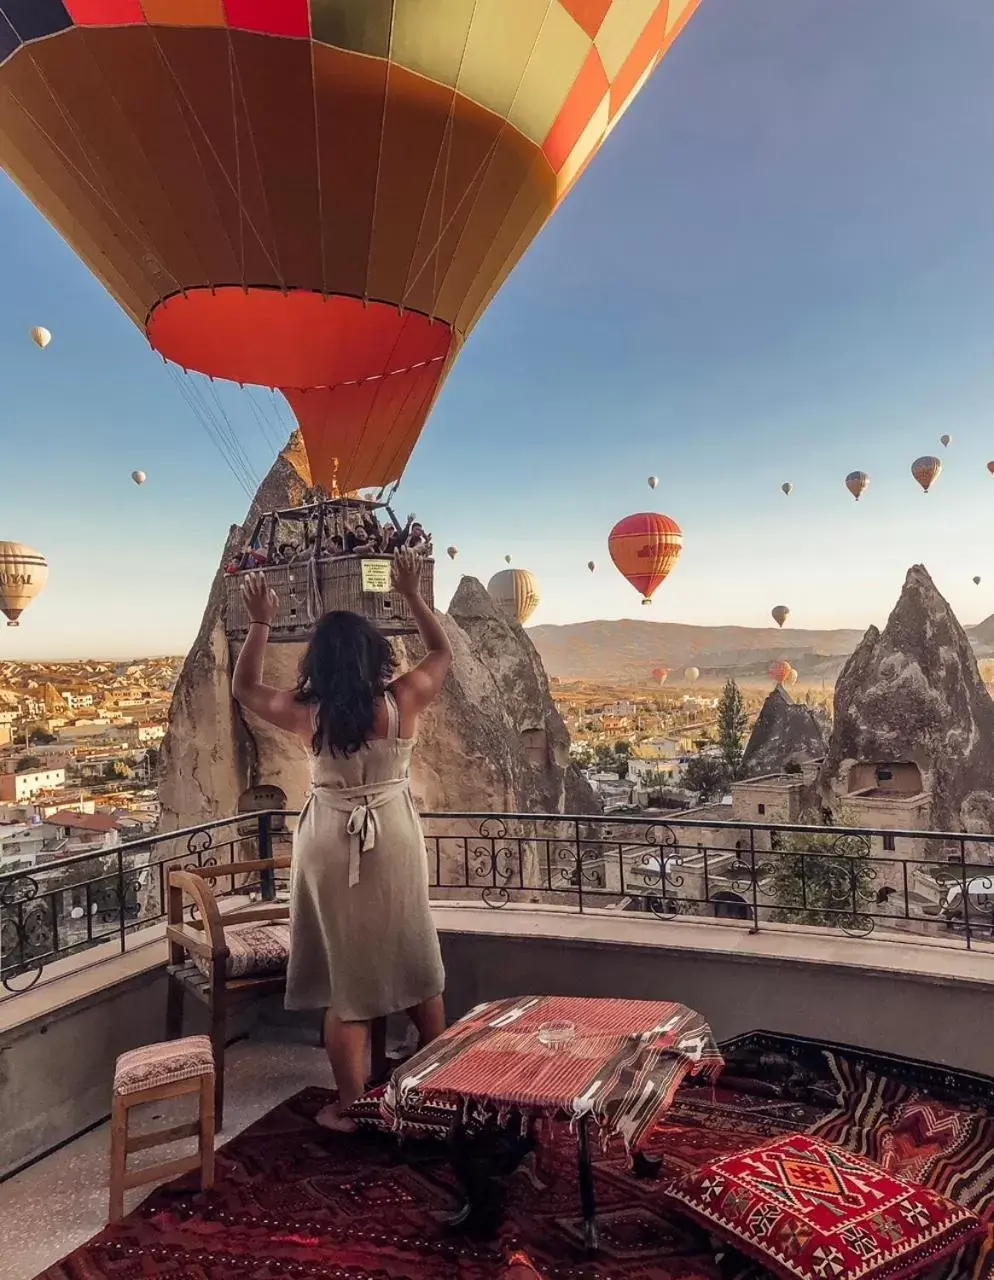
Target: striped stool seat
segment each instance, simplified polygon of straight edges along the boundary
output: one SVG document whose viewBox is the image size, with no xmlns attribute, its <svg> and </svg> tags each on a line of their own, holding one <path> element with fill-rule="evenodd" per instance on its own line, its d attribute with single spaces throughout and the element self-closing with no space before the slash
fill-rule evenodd
<svg viewBox="0 0 994 1280">
<path fill-rule="evenodd" d="M 144 1046 L 124 1053 L 117 1059 L 113 1087 L 115 1095 L 127 1095 L 185 1081 L 214 1076 L 214 1062 L 210 1039 L 203 1035 L 195 1035 L 175 1040 Z"/>
</svg>

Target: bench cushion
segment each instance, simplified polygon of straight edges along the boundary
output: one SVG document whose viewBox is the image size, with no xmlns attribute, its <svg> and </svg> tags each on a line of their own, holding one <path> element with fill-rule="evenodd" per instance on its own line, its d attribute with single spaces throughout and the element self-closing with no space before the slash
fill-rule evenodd
<svg viewBox="0 0 994 1280">
<path fill-rule="evenodd" d="M 238 978 L 276 976 L 286 972 L 289 958 L 290 936 L 289 923 L 285 921 L 267 922 L 251 921 L 243 924 L 233 923 L 224 927 L 225 941 L 229 953 L 226 963 L 226 978 Z M 206 977 L 209 973 L 210 963 L 202 957 L 194 956 L 194 963 Z"/>
</svg>

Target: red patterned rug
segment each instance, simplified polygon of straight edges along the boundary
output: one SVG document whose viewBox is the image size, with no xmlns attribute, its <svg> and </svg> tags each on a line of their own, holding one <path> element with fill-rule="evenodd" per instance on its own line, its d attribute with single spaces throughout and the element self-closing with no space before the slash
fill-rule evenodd
<svg viewBox="0 0 994 1280">
<path fill-rule="evenodd" d="M 539 1175 L 526 1163 L 511 1177 L 501 1235 L 490 1243 L 462 1239 L 440 1221 L 461 1204 L 458 1186 L 438 1146 L 400 1157 L 394 1139 L 375 1135 L 329 1135 L 311 1120 L 329 1096 L 321 1090 L 306 1090 L 271 1112 L 219 1151 L 216 1189 L 202 1195 L 187 1178 L 156 1191 L 122 1223 L 107 1229 L 43 1275 L 50 1280 L 136 1280 L 162 1276 L 182 1280 L 275 1280 L 284 1277 L 330 1280 L 470 1280 L 504 1276 L 511 1252 L 523 1248 L 543 1272 L 556 1280 L 716 1280 L 716 1268 L 705 1237 L 687 1222 L 662 1212 L 658 1184 L 634 1179 L 620 1150 L 596 1160 L 596 1182 L 603 1252 L 591 1263 L 583 1251 L 574 1142 L 565 1130 L 543 1156 Z M 694 1109 L 713 1098 L 710 1087 L 674 1108 L 656 1143 L 674 1176 L 716 1154 L 751 1144 L 757 1136 L 803 1127 L 802 1108 L 766 1099 L 715 1095 L 728 1126 L 702 1128 Z"/>
</svg>

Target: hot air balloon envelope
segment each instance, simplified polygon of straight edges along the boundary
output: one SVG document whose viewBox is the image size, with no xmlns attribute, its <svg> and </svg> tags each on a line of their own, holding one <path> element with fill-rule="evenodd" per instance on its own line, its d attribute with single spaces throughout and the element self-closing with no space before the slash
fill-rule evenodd
<svg viewBox="0 0 994 1280">
<path fill-rule="evenodd" d="M 685 667 L 684 676 L 687 681 L 693 683 L 700 677 L 700 670 L 695 666 L 690 666 L 686 668 Z"/>
<path fill-rule="evenodd" d="M 42 555 L 26 545 L 14 542 L 0 542 L 0 610 L 8 619 L 8 626 L 18 626 L 21 613 L 40 593 L 46 584 L 48 573 L 48 563 Z"/>
<path fill-rule="evenodd" d="M 987 464 L 987 468 L 990 474 L 994 475 L 994 461 L 989 461 Z"/>
<path fill-rule="evenodd" d="M 848 474 L 845 481 L 846 486 L 849 491 L 857 501 L 869 484 L 869 476 L 865 473 L 861 471 L 855 471 Z"/>
<path fill-rule="evenodd" d="M 131 477 L 135 484 L 139 486 L 144 485 L 147 478 L 145 472 L 138 470 L 136 470 L 131 473 Z"/>
<path fill-rule="evenodd" d="M 769 668 L 769 675 L 779 684 L 783 684 L 789 675 L 792 668 L 790 663 L 785 660 L 780 660 L 772 663 Z"/>
<path fill-rule="evenodd" d="M 771 611 L 771 615 L 781 629 L 789 615 L 789 607 L 782 605 L 777 605 Z"/>
<path fill-rule="evenodd" d="M 979 585 L 981 581 L 981 577 L 980 576 L 976 576 L 972 579 L 975 585 Z"/>
<path fill-rule="evenodd" d="M 499 609 L 522 625 L 526 623 L 540 603 L 540 593 L 538 581 L 529 571 L 521 569 L 502 570 L 492 577 L 486 589 Z"/>
<path fill-rule="evenodd" d="M 447 547 L 447 554 L 449 558 L 453 560 L 459 555 L 458 548 L 454 546 Z"/>
<path fill-rule="evenodd" d="M 592 573 L 596 570 L 596 562 L 590 560 L 587 565 L 588 570 Z"/>
<path fill-rule="evenodd" d="M 789 496 L 792 491 L 793 487 L 792 483 L 788 482 L 784 482 L 781 486 L 782 491 L 785 495 Z"/>
<path fill-rule="evenodd" d="M 52 333 L 46 328 L 38 326 L 31 329 L 30 334 L 32 340 L 39 348 L 43 349 L 47 347 L 52 340 Z"/>
<path fill-rule="evenodd" d="M 911 467 L 912 474 L 926 494 L 941 472 L 943 463 L 937 457 L 928 455 L 916 459 Z"/>
<path fill-rule="evenodd" d="M 662 685 L 666 680 L 669 674 L 669 670 L 664 667 L 658 667 L 652 670 L 653 679 L 659 684 Z"/>
<path fill-rule="evenodd" d="M 947 434 L 943 434 L 940 438 L 940 442 L 944 447 L 948 447 L 950 444 L 952 439 L 951 435 Z"/>
<path fill-rule="evenodd" d="M 655 490 L 659 484 L 658 477 L 654 476 L 649 476 L 647 482 L 650 489 Z"/>
<path fill-rule="evenodd" d="M 683 537 L 679 526 L 669 517 L 656 513 L 640 513 L 625 518 L 612 529 L 608 541 L 609 552 L 615 565 L 632 586 L 642 594 L 644 603 L 650 602 L 652 595 L 673 569 L 682 549 Z"/>
<path fill-rule="evenodd" d="M 515 0 L 511 22 L 505 0 L 12 0 L 6 0 L 0 35 L 0 164 L 90 266 L 163 356 L 187 370 L 283 390 L 301 425 L 314 482 L 344 493 L 400 476 L 456 354 L 499 287 L 585 168 L 696 8 L 697 0 L 660 4 L 629 0 Z"/>
</svg>

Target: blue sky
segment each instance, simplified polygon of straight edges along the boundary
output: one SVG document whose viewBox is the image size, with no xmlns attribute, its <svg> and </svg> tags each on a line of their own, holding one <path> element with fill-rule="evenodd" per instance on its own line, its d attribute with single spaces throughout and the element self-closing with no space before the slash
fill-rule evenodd
<svg viewBox="0 0 994 1280">
<path fill-rule="evenodd" d="M 910 563 L 923 560 L 965 623 L 994 612 L 994 422 L 994 4 L 983 0 L 703 0 L 697 15 L 578 186 L 498 296 L 468 343 L 419 444 L 397 497 L 401 515 L 414 508 L 444 545 L 460 545 L 457 565 L 440 562 L 438 596 L 444 604 L 463 570 L 487 579 L 509 554 L 540 577 L 544 598 L 535 623 L 618 617 L 765 626 L 772 604 L 788 603 L 795 626 L 861 626 L 885 620 Z M 228 525 L 242 518 L 247 501 L 159 358 L 49 226 L 8 181 L 0 180 L 0 358 L 4 372 L 0 537 L 27 541 L 50 558 L 50 586 L 16 630 L 0 630 L 0 657 L 181 652 L 193 639 Z M 673 516 L 685 530 L 685 554 L 649 612 L 608 563 L 606 534 L 623 514 L 653 508 Z M 235 390 L 223 400 L 259 475 L 271 462 L 272 446 Z M 910 462 L 927 452 L 941 453 L 947 468 L 927 498 L 910 479 Z M 842 481 L 856 467 L 871 474 L 871 488 L 857 506 Z M 30 325 L 48 325 L 56 339 L 44 354 L 26 340 Z M 141 491 L 128 478 L 136 466 L 150 475 Z"/>
</svg>

